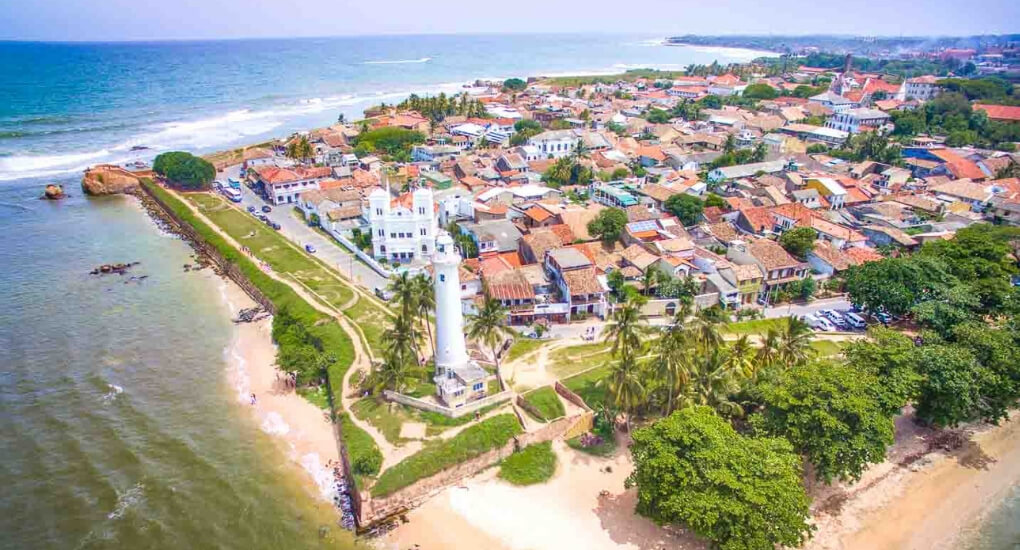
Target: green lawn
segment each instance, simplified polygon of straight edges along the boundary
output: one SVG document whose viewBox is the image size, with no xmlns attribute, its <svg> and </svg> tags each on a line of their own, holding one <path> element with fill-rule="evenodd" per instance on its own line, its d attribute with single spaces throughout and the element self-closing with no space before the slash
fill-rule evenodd
<svg viewBox="0 0 1020 550">
<path fill-rule="evenodd" d="M 499 476 L 512 484 L 522 486 L 545 482 L 555 474 L 557 459 L 551 447 L 551 442 L 547 442 L 531 445 L 508 457 L 501 463 Z"/>
<path fill-rule="evenodd" d="M 546 369 L 556 377 L 561 379 L 569 377 L 579 372 L 601 364 L 611 359 L 610 346 L 602 342 L 584 344 L 562 348 L 550 352 Z"/>
<path fill-rule="evenodd" d="M 787 318 L 764 319 L 759 319 L 749 320 L 726 324 L 723 328 L 722 332 L 735 335 L 756 334 L 763 334 L 770 328 L 782 329 L 787 322 Z"/>
<path fill-rule="evenodd" d="M 826 340 L 814 340 L 810 345 L 820 357 L 830 357 L 842 353 L 843 343 Z"/>
<path fill-rule="evenodd" d="M 605 385 L 598 387 L 597 382 L 609 376 L 610 368 L 607 364 L 583 373 L 562 380 L 562 383 L 569 389 L 580 396 L 590 408 L 595 408 L 605 400 L 607 392 Z"/>
<path fill-rule="evenodd" d="M 238 251 L 203 221 L 197 218 L 188 207 L 175 196 L 147 179 L 141 183 L 176 214 L 179 219 L 191 226 L 204 241 L 217 250 L 224 259 L 236 265 L 245 276 L 279 309 L 286 308 L 294 318 L 308 327 L 308 331 L 320 339 L 323 345 L 337 355 L 337 361 L 328 368 L 329 380 L 340 381 L 353 363 L 354 357 L 353 345 L 338 323 L 317 311 L 288 286 L 267 276 L 249 257 Z M 340 414 L 341 433 L 351 458 L 352 466 L 360 475 L 369 476 L 378 472 L 382 461 L 382 456 L 374 441 L 367 433 L 350 423 L 344 415 Z M 304 393 L 311 402 L 321 407 L 328 407 L 328 400 L 321 390 L 308 390 Z M 198 200 L 212 204 L 209 195 L 192 194 Z M 334 392 L 340 392 L 340 383 L 333 386 Z M 334 395 L 334 401 L 339 403 L 339 395 Z"/>
<path fill-rule="evenodd" d="M 345 315 L 352 319 L 362 330 L 375 357 L 381 358 L 385 349 L 385 342 L 384 333 L 389 327 L 392 317 L 389 312 L 379 307 L 367 298 L 361 297 L 353 306 L 344 310 Z"/>
<path fill-rule="evenodd" d="M 401 405 L 390 403 L 381 398 L 368 397 L 359 400 L 351 406 L 351 412 L 359 419 L 369 423 L 381 432 L 390 443 L 399 444 L 405 442 L 400 437 L 401 425 L 410 419 L 405 414 Z"/>
<path fill-rule="evenodd" d="M 547 422 L 565 415 L 565 408 L 559 397 L 551 386 L 545 386 L 527 393 L 523 395 L 524 400 L 538 411 L 541 416 L 535 419 L 542 422 Z"/>
<path fill-rule="evenodd" d="M 548 342 L 547 341 L 522 337 L 518 337 L 511 346 L 506 356 L 503 360 L 503 363 L 507 363 L 521 357 L 538 349 Z"/>
<path fill-rule="evenodd" d="M 489 451 L 503 446 L 512 438 L 523 431 L 516 417 L 512 414 L 502 414 L 488 419 L 464 430 L 449 440 L 436 442 L 388 469 L 381 474 L 371 491 L 373 497 L 384 497 L 412 484 L 419 480 L 433 475 L 453 465 L 461 463 Z"/>
</svg>

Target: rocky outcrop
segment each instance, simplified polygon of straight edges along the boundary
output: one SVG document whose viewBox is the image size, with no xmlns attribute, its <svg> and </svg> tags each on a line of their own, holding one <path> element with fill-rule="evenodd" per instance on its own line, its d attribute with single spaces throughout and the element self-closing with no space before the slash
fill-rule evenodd
<svg viewBox="0 0 1020 550">
<path fill-rule="evenodd" d="M 42 198 L 49 200 L 59 200 L 65 198 L 65 194 L 62 188 L 62 186 L 54 184 L 50 184 L 45 187 L 44 193 Z"/>
<path fill-rule="evenodd" d="M 97 165 L 86 170 L 82 182 L 82 189 L 86 194 L 96 196 L 119 194 L 134 194 L 140 190 L 140 178 L 119 166 L 109 165 Z"/>
</svg>

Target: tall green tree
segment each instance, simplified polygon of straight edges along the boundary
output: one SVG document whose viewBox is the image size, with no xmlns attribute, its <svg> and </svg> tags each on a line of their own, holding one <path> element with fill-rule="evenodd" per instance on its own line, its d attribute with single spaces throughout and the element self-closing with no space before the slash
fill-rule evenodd
<svg viewBox="0 0 1020 550">
<path fill-rule="evenodd" d="M 801 364 L 755 387 L 753 391 L 764 410 L 751 416 L 750 421 L 758 433 L 785 438 L 813 464 L 816 475 L 827 483 L 837 478 L 843 481 L 858 481 L 868 465 L 883 462 L 887 449 L 894 441 L 893 417 L 874 399 L 873 386 L 881 383 L 877 377 L 850 367 L 829 362 Z"/>
<path fill-rule="evenodd" d="M 690 226 L 699 222 L 704 210 L 704 203 L 697 197 L 684 193 L 680 193 L 670 196 L 664 203 L 662 208 L 676 216 L 684 226 Z"/>
<path fill-rule="evenodd" d="M 486 298 L 476 313 L 467 318 L 467 334 L 470 339 L 478 341 L 488 346 L 492 353 L 498 373 L 500 366 L 499 350 L 506 340 L 513 337 L 513 331 L 506 326 L 507 317 L 509 313 L 508 309 L 498 300 L 493 298 Z"/>
<path fill-rule="evenodd" d="M 634 431 L 631 449 L 636 467 L 625 483 L 638 489 L 637 512 L 661 524 L 675 524 L 686 528 L 711 541 L 714 546 L 727 550 L 774 550 L 777 546 L 798 547 L 807 539 L 813 529 L 808 522 L 810 501 L 801 482 L 801 458 L 794 453 L 791 444 L 782 438 L 749 438 L 737 433 L 728 422 L 706 407 L 694 407 L 678 411 L 646 428 Z"/>
<path fill-rule="evenodd" d="M 618 208 L 606 208 L 598 212 L 597 216 L 588 223 L 587 229 L 592 236 L 600 239 L 605 242 L 615 242 L 621 237 L 625 226 L 627 222 L 627 216 L 625 212 Z"/>
<path fill-rule="evenodd" d="M 802 260 L 806 258 L 807 254 L 812 251 L 818 234 L 813 228 L 807 227 L 797 227 L 783 232 L 779 239 L 779 243 L 786 251 Z"/>
<path fill-rule="evenodd" d="M 637 353 L 643 348 L 642 340 L 647 334 L 647 329 L 641 316 L 641 307 L 644 301 L 642 298 L 631 296 L 628 300 L 617 306 L 613 311 L 610 322 L 606 325 L 603 331 L 605 341 L 611 344 L 611 354 L 623 360 L 634 360 Z"/>
<path fill-rule="evenodd" d="M 424 324 L 427 330 L 430 347 L 435 352 L 435 343 L 432 331 L 432 326 L 428 316 L 435 310 L 435 295 L 431 279 L 426 273 L 420 273 L 412 279 L 412 284 L 415 290 L 416 295 L 415 304 L 420 323 Z"/>
</svg>

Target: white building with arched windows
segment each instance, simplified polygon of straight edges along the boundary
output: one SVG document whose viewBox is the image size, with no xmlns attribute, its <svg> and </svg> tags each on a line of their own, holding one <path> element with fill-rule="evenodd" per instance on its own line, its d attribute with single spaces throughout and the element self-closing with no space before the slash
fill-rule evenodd
<svg viewBox="0 0 1020 550">
<path fill-rule="evenodd" d="M 369 196 L 368 220 L 371 227 L 373 251 L 374 258 L 385 258 L 390 261 L 407 262 L 417 259 L 427 259 L 433 256 L 438 228 L 436 211 L 432 189 L 420 188 L 393 198 L 387 190 L 380 188 L 373 191 Z"/>
</svg>

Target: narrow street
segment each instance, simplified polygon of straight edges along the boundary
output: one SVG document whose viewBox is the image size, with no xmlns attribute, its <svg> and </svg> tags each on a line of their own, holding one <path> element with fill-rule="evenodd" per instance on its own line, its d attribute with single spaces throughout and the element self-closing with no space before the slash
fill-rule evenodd
<svg viewBox="0 0 1020 550">
<path fill-rule="evenodd" d="M 360 261 L 340 243 L 308 226 L 294 210 L 296 205 L 282 205 L 278 207 L 268 203 L 246 186 L 241 184 L 242 202 L 238 205 L 245 210 L 250 206 L 254 207 L 257 213 L 262 213 L 262 207 L 269 205 L 273 211 L 266 215 L 281 226 L 280 234 L 303 248 L 310 243 L 316 250 L 315 255 L 371 292 L 377 286 L 386 286 L 387 280 L 371 268 Z M 219 173 L 217 177 L 225 182 L 227 178 L 239 178 L 239 164 Z"/>
</svg>

